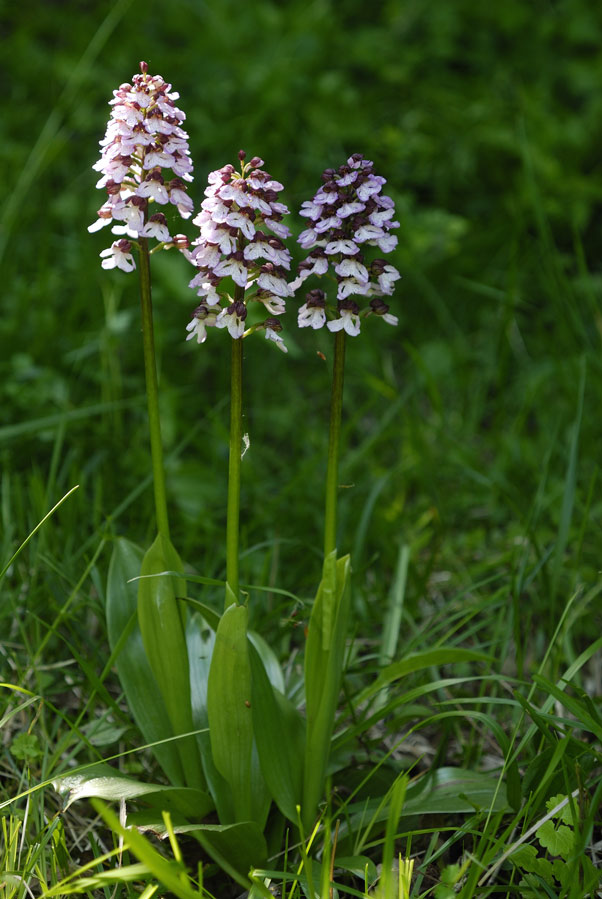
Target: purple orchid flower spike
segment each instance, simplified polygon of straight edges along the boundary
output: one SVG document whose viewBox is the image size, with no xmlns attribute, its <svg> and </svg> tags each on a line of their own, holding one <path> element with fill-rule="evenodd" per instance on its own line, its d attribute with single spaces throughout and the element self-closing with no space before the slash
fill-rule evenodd
<svg viewBox="0 0 602 899">
<path fill-rule="evenodd" d="M 299 245 L 311 252 L 300 264 L 297 278 L 289 285 L 295 291 L 312 275 L 323 276 L 333 267 L 337 285 L 337 306 L 335 316 L 329 321 L 325 292 L 317 289 L 310 291 L 298 314 L 298 327 L 322 328 L 325 323 L 330 331 L 344 330 L 350 337 L 359 335 L 361 315 L 376 314 L 392 325 L 398 325 L 397 317 L 389 313 L 389 307 L 382 297 L 393 294 L 395 281 L 401 277 L 397 269 L 380 257 L 367 262 L 363 250 L 364 246 L 378 248 L 382 254 L 395 250 L 398 240 L 389 230 L 399 227 L 399 222 L 394 221 L 395 211 L 393 200 L 381 192 L 386 179 L 373 173 L 373 163 L 356 152 L 338 170 L 326 169 L 322 176 L 323 183 L 312 200 L 302 203 L 300 215 L 309 219 L 309 226 L 298 238 Z M 354 297 L 371 297 L 370 307 L 362 312 Z"/>
<path fill-rule="evenodd" d="M 186 255 L 199 271 L 189 284 L 202 299 L 187 327 L 189 340 L 196 337 L 198 343 L 205 343 L 208 327 L 226 328 L 233 339 L 239 339 L 257 330 L 264 330 L 266 339 L 273 341 L 283 352 L 288 351 L 280 336 L 281 326 L 276 317 L 284 314 L 286 298 L 292 295 L 286 276 L 290 266 L 291 255 L 283 242 L 291 233 L 282 220 L 288 209 L 277 197 L 284 186 L 263 170 L 264 161 L 255 156 L 245 164 L 246 154 L 242 150 L 238 153 L 242 168 L 238 171 L 229 164 L 209 175 L 201 210 L 192 222 L 200 227 L 200 234 Z M 269 316 L 264 321 L 246 328 L 249 302 L 257 302 Z M 234 284 L 233 296 L 228 291 L 230 281 Z"/>
<path fill-rule="evenodd" d="M 192 163 L 190 158 L 187 132 L 181 127 L 186 115 L 174 104 L 179 96 L 160 75 L 148 75 L 148 64 L 140 62 L 141 73 L 134 76 L 131 83 L 123 83 L 114 93 L 111 116 L 101 146 L 101 157 L 93 168 L 102 175 L 96 186 L 107 191 L 107 200 L 98 211 L 98 219 L 87 229 L 92 232 L 112 224 L 112 233 L 121 237 L 101 253 L 103 269 L 118 268 L 129 273 L 136 267 L 131 250 L 138 238 L 155 239 L 160 243 L 155 249 L 166 246 L 187 247 L 189 241 L 182 235 L 171 236 L 165 214 L 160 212 L 151 213 L 153 205 L 165 208 L 170 204 L 176 207 L 183 219 L 189 218 L 194 207 L 188 194 L 186 182 L 192 181 Z"/>
</svg>

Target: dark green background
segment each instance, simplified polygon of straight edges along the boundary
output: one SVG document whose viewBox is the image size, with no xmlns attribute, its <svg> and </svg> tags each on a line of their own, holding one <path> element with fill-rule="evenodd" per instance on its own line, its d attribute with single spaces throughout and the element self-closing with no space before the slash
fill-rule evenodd
<svg viewBox="0 0 602 899">
<path fill-rule="evenodd" d="M 293 211 L 316 191 L 323 168 L 338 165 L 355 150 L 373 159 L 397 205 L 401 229 L 393 261 L 404 274 L 391 305 L 401 322 L 397 331 L 371 319 L 349 347 L 345 403 L 347 452 L 342 471 L 341 548 L 353 548 L 355 569 L 369 596 L 373 562 L 387 583 L 402 539 L 414 545 L 413 591 L 418 596 L 433 568 L 450 565 L 461 583 L 465 566 L 498 555 L 504 572 L 516 536 L 527 534 L 538 557 L 556 536 L 582 357 L 586 358 L 586 382 L 573 522 L 578 530 L 585 506 L 589 522 L 575 579 L 596 577 L 600 520 L 596 484 L 600 438 L 600 224 L 602 121 L 602 14 L 590 0 L 484 3 L 471 0 L 223 2 L 6 2 L 2 8 L 2 104 L 0 248 L 0 452 L 4 471 L 24 487 L 12 495 L 30 526 L 75 482 L 82 488 L 60 515 L 66 529 L 55 539 L 76 543 L 104 524 L 145 544 L 152 534 L 152 491 L 145 489 L 115 514 L 148 473 L 136 276 L 101 271 L 98 253 L 108 244 L 106 233 L 86 233 L 102 200 L 93 170 L 113 88 L 130 79 L 142 58 L 180 92 L 196 170 L 190 193 L 200 203 L 208 171 L 234 160 L 239 147 L 264 157 L 267 169 L 285 185 L 284 199 Z M 290 589 L 315 583 L 315 566 L 298 565 L 311 551 L 319 555 L 329 371 L 315 351 L 331 356 L 328 335 L 297 332 L 292 309 L 285 321 L 290 352 L 286 358 L 255 338 L 245 344 L 246 425 L 252 442 L 243 467 L 243 541 L 248 547 L 276 537 L 284 540 L 279 581 Z M 193 271 L 172 253 L 154 257 L 153 276 L 166 444 L 175 454 L 168 465 L 176 538 L 183 555 L 206 574 L 221 572 L 227 445 L 228 339 L 214 332 L 202 348 L 183 341 L 195 298 L 186 285 Z M 546 502 L 538 507 L 536 536 L 527 526 L 547 461 Z M 5 516 L 5 547 L 25 535 L 11 531 L 12 514 Z M 101 409 L 78 419 L 81 410 L 99 405 Z M 303 223 L 290 217 L 296 235 Z"/>
</svg>

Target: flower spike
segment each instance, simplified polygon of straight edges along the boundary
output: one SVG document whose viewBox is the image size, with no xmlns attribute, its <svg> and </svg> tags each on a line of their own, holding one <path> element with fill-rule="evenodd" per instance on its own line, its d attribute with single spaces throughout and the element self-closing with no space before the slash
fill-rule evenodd
<svg viewBox="0 0 602 899">
<path fill-rule="evenodd" d="M 187 256 L 198 272 L 189 284 L 203 300 L 187 327 L 189 340 L 195 335 L 200 343 L 205 341 L 207 324 L 226 329 L 235 340 L 258 330 L 265 330 L 265 336 L 286 352 L 275 317 L 285 313 L 285 299 L 293 294 L 285 276 L 290 268 L 291 255 L 283 242 L 291 233 L 281 220 L 289 209 L 277 198 L 283 186 L 263 169 L 264 161 L 255 155 L 247 164 L 245 151 L 239 151 L 240 172 L 230 164 L 210 173 L 201 210 L 192 222 L 200 228 L 200 233 Z M 269 317 L 263 322 L 244 329 L 250 301 L 262 305 Z M 233 295 L 229 294 L 228 279 L 234 283 Z M 206 310 L 212 310 L 215 320 L 210 320 Z"/>
<path fill-rule="evenodd" d="M 186 192 L 186 183 L 192 180 L 192 166 L 188 144 L 188 135 L 181 126 L 186 116 L 173 102 L 180 96 L 159 75 L 149 76 L 146 62 L 140 62 L 140 73 L 114 91 L 111 115 L 104 138 L 100 143 L 102 150 L 100 160 L 92 167 L 102 175 L 96 186 L 107 191 L 107 200 L 98 211 L 98 219 L 87 229 L 92 232 L 112 224 L 112 234 L 124 236 L 128 240 L 118 240 L 101 253 L 103 268 L 117 267 L 130 272 L 135 268 L 134 258 L 123 246 L 139 238 L 155 238 L 162 245 L 178 246 L 177 240 L 171 236 L 164 213 L 151 213 L 152 204 L 165 208 L 171 203 L 185 220 L 192 214 L 193 204 Z M 166 179 L 165 170 L 172 172 Z"/>
<path fill-rule="evenodd" d="M 400 225 L 394 220 L 395 212 L 393 201 L 381 193 L 385 179 L 373 173 L 373 163 L 356 152 L 338 170 L 326 169 L 322 176 L 323 183 L 312 200 L 303 202 L 299 215 L 309 220 L 308 227 L 300 235 L 297 242 L 310 253 L 299 265 L 298 276 L 290 285 L 295 292 L 311 275 L 323 276 L 332 268 L 337 282 L 337 310 L 327 307 L 324 292 L 317 290 L 310 291 L 298 313 L 298 327 L 321 328 L 326 324 L 330 331 L 343 330 L 352 337 L 360 334 L 360 317 L 375 313 L 389 324 L 397 324 L 397 317 L 388 313 L 388 307 L 382 300 L 361 313 L 355 297 L 379 298 L 393 294 L 395 281 L 401 277 L 397 269 L 380 258 L 368 263 L 364 257 L 363 246 L 376 247 L 383 253 L 391 252 L 397 246 L 397 237 L 388 232 Z M 336 316 L 331 320 L 327 320 L 329 314 Z"/>
</svg>

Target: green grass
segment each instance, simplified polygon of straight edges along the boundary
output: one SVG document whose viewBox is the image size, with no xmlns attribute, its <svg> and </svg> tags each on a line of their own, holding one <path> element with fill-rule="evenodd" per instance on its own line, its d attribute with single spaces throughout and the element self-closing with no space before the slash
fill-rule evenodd
<svg viewBox="0 0 602 899">
<path fill-rule="evenodd" d="M 132 2 L 18 6 L 3 11 L 5 128 L 2 146 L 0 373 L 0 572 L 0 676 L 0 897 L 67 895 L 74 889 L 103 898 L 208 892 L 221 899 L 241 892 L 189 836 L 126 835 L 122 856 L 117 823 L 85 799 L 67 807 L 49 783 L 74 768 L 110 759 L 115 770 L 149 783 L 162 779 L 128 712 L 109 652 L 104 607 L 108 563 L 115 535 L 149 546 L 154 530 L 136 283 L 124 275 L 101 272 L 97 255 L 103 243 L 85 232 L 99 204 L 92 167 L 107 118 L 109 93 L 145 59 L 179 90 L 186 109 L 196 176 L 190 192 L 198 206 L 208 171 L 232 159 L 240 147 L 262 156 L 294 209 L 314 191 L 320 171 L 359 149 L 385 174 L 402 224 L 395 263 L 403 273 L 393 304 L 399 329 L 370 328 L 347 349 L 339 518 L 341 549 L 352 553 L 352 632 L 334 747 L 336 762 L 320 828 L 301 852 L 292 833 L 269 863 L 270 878 L 294 899 L 312 882 L 325 897 L 330 867 L 340 895 L 373 888 L 382 861 L 413 859 L 411 896 L 596 896 L 600 890 L 585 860 L 600 866 L 602 772 L 599 411 L 602 406 L 600 287 L 600 13 L 586 0 L 483 6 L 470 0 L 363 4 L 319 0 L 244 4 L 179 0 L 170 7 Z M 250 447 L 243 461 L 241 582 L 275 588 L 250 593 L 250 624 L 266 638 L 283 664 L 290 699 L 299 701 L 304 633 L 320 573 L 328 408 L 328 340 L 296 331 L 292 313 L 286 317 L 289 358 L 245 344 L 245 401 Z M 201 348 L 183 342 L 194 302 L 180 258 L 153 258 L 153 283 L 173 541 L 192 572 L 223 580 L 228 426 L 228 356 L 225 341 L 210 340 Z M 538 836 L 550 799 L 570 796 L 572 842 L 566 885 L 526 866 L 554 859 Z M 488 662 L 440 661 L 402 673 L 394 666 L 441 647 L 485 653 Z M 193 597 L 221 609 L 222 588 L 194 586 Z M 45 516 L 77 484 L 76 489 L 9 562 Z M 385 870 L 382 895 L 404 895 Z"/>
</svg>

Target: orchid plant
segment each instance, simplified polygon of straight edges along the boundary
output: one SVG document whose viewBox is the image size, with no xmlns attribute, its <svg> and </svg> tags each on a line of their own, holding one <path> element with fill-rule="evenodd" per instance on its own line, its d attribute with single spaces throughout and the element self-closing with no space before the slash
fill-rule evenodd
<svg viewBox="0 0 602 899">
<path fill-rule="evenodd" d="M 174 103 L 180 97 L 160 75 L 149 75 L 147 62 L 141 62 L 139 74 L 113 92 L 112 109 L 105 136 L 101 142 L 101 157 L 93 168 L 102 174 L 96 186 L 106 191 L 107 199 L 98 212 L 98 219 L 88 230 L 94 232 L 108 225 L 118 239 L 100 254 L 104 269 L 118 268 L 128 273 L 137 269 L 132 250 L 138 253 L 143 346 L 157 531 L 157 537 L 142 559 L 141 573 L 146 576 L 170 569 L 180 571 L 183 567 L 170 538 L 159 408 L 151 290 L 150 255 L 162 249 L 188 247 L 188 240 L 182 235 L 171 236 L 165 213 L 152 213 L 152 207 L 173 205 L 184 220 L 191 216 L 193 204 L 186 191 L 186 183 L 192 181 L 193 164 L 190 157 L 187 132 L 181 127 L 186 115 Z M 141 579 L 138 594 L 138 624 L 145 650 L 144 674 L 148 680 L 151 671 L 168 715 L 170 733 L 183 734 L 192 732 L 189 673 L 183 618 L 176 597 L 186 591 L 183 582 L 172 579 L 151 579 Z M 203 785 L 196 743 L 190 737 L 179 740 L 170 766 L 172 776 L 196 786 Z M 107 612 L 110 632 L 114 630 L 115 610 L 110 603 Z M 158 241 L 151 251 L 148 240 Z"/>
<path fill-rule="evenodd" d="M 322 175 L 322 185 L 311 200 L 303 203 L 299 214 L 311 220 L 311 226 L 300 234 L 298 242 L 311 253 L 299 265 L 298 276 L 291 286 L 296 290 L 310 277 L 330 275 L 333 268 L 337 287 L 337 306 L 328 305 L 326 292 L 318 288 L 311 289 L 298 313 L 298 327 L 326 328 L 335 334 L 325 499 L 323 573 L 311 614 L 305 658 L 305 679 L 307 738 L 304 777 L 304 810 L 311 816 L 323 793 L 331 741 L 342 678 L 349 612 L 347 583 L 350 567 L 349 555 L 337 557 L 337 513 L 339 450 L 342 410 L 346 335 L 357 337 L 360 332 L 360 317 L 375 314 L 392 326 L 399 322 L 382 298 L 393 293 L 393 284 L 401 276 L 396 268 L 380 257 L 368 262 L 363 251 L 365 245 L 388 253 L 396 247 L 397 239 L 389 230 L 400 226 L 394 219 L 395 212 L 393 200 L 381 192 L 386 179 L 373 173 L 373 163 L 356 152 L 337 170 L 328 167 Z M 370 297 L 370 306 L 361 313 L 353 296 Z M 304 823 L 308 828 L 312 818 L 305 816 Z"/>
<path fill-rule="evenodd" d="M 263 159 L 238 152 L 239 167 L 229 164 L 210 174 L 200 210 L 192 222 L 199 230 L 192 242 L 183 234 L 172 235 L 166 211 L 171 206 L 186 220 L 194 214 L 187 187 L 193 176 L 183 112 L 174 104 L 179 95 L 143 62 L 139 74 L 114 92 L 111 115 L 96 168 L 107 197 L 90 232 L 110 225 L 116 240 L 101 253 L 103 269 L 139 270 L 143 343 L 157 530 L 157 538 L 145 554 L 126 539 L 116 539 L 107 588 L 107 621 L 113 657 L 132 713 L 173 788 L 111 784 L 120 796 L 154 795 L 192 831 L 210 854 L 242 883 L 250 866 L 268 858 L 267 832 L 277 845 L 286 820 L 302 834 L 313 827 L 324 791 L 342 677 L 349 611 L 348 589 L 349 556 L 338 557 L 336 537 L 339 444 L 346 335 L 358 336 L 362 318 L 375 315 L 391 325 L 398 324 L 382 297 L 391 295 L 400 273 L 382 258 L 366 259 L 366 247 L 389 253 L 396 244 L 393 200 L 381 193 L 385 180 L 373 172 L 373 164 L 356 153 L 338 170 L 326 169 L 320 189 L 300 210 L 311 223 L 298 240 L 310 252 L 292 283 L 287 280 L 291 263 L 282 184 L 265 171 Z M 308 627 L 304 667 L 304 715 L 286 693 L 284 677 L 274 653 L 260 635 L 249 631 L 246 595 L 239 582 L 239 534 L 242 434 L 243 340 L 258 332 L 286 354 L 280 321 L 288 300 L 308 277 L 328 275 L 332 268 L 336 285 L 336 307 L 318 287 L 310 291 L 298 313 L 298 326 L 332 330 L 335 340 L 325 511 L 324 566 Z M 187 339 L 205 345 L 210 329 L 227 330 L 231 339 L 231 392 L 224 608 L 221 613 L 187 596 L 186 581 L 216 585 L 220 582 L 186 573 L 170 538 L 159 411 L 151 294 L 150 255 L 176 247 L 196 270 L 189 284 L 200 300 L 187 327 Z M 361 312 L 354 297 L 369 297 L 369 306 Z M 220 824 L 205 824 L 206 815 L 215 810 Z"/>
</svg>

